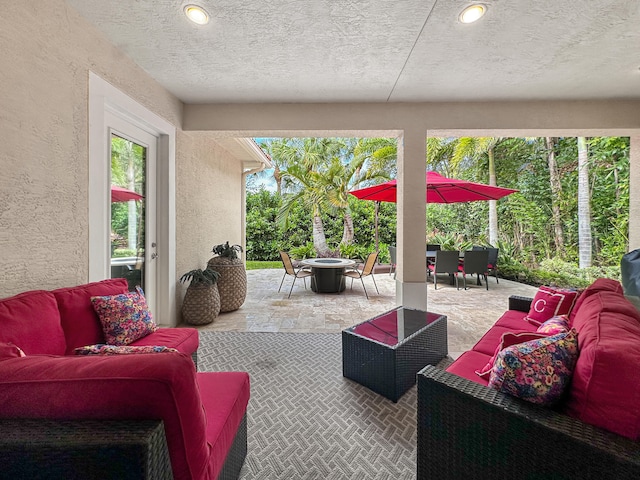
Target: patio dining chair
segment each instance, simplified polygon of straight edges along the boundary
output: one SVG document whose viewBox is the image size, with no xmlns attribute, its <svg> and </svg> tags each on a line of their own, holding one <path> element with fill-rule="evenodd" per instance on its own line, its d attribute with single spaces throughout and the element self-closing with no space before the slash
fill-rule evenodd
<svg viewBox="0 0 640 480">
<path fill-rule="evenodd" d="M 285 278 L 288 274 L 294 277 L 293 280 L 288 297 L 290 298 L 296 279 L 302 278 L 306 290 L 306 277 L 313 277 L 314 273 L 309 269 L 305 267 L 301 267 L 297 268 L 294 267 L 290 256 L 287 252 L 279 251 L 282 260 L 285 271 L 278 292 L 280 292 Z"/>
<path fill-rule="evenodd" d="M 497 248 L 478 246 L 473 246 L 472 250 L 486 250 L 489 252 L 487 270 L 487 275 L 493 274 L 496 280 L 496 283 L 499 283 L 497 272 L 497 264 L 499 252 L 499 249 Z"/>
<path fill-rule="evenodd" d="M 477 283 L 481 286 L 480 277 L 484 277 L 486 288 L 488 290 L 487 272 L 488 264 L 489 252 L 487 249 L 477 250 L 469 250 L 464 252 L 463 260 L 459 268 L 460 272 L 462 273 L 464 285 L 464 289 L 467 290 L 466 277 L 469 273 L 470 275 L 477 274 Z"/>
<path fill-rule="evenodd" d="M 438 250 L 436 253 L 435 260 L 431 263 L 427 265 L 428 269 L 429 275 L 433 274 L 434 282 L 434 289 L 437 289 L 437 274 L 448 274 L 450 277 L 455 276 L 456 288 L 458 288 L 459 256 L 459 251 L 454 251 Z"/>
<path fill-rule="evenodd" d="M 361 280 L 366 297 L 368 300 L 368 294 L 364 283 L 363 278 L 367 276 L 371 276 L 378 295 L 379 291 L 373 273 L 374 268 L 379 252 L 375 251 L 368 255 L 363 267 L 362 270 L 356 268 L 345 270 L 343 276 L 351 278 L 351 291 L 353 288 L 353 280 L 358 278 Z"/>
</svg>

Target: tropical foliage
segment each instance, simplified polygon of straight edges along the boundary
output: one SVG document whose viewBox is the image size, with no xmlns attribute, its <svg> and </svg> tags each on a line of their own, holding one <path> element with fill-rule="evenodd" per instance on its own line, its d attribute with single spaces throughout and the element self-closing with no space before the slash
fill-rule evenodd
<svg viewBox="0 0 640 480">
<path fill-rule="evenodd" d="M 594 275 L 617 276 L 620 259 L 628 248 L 629 194 L 629 139 L 613 137 L 575 138 L 428 138 L 426 168 L 448 176 L 520 190 L 498 201 L 427 205 L 425 241 L 463 249 L 476 244 L 498 246 L 500 250 L 500 270 L 503 275 L 532 283 L 584 284 Z M 396 176 L 396 148 L 394 139 L 280 139 L 262 142 L 272 158 L 279 156 L 281 193 L 248 187 L 247 208 L 247 259 L 277 261 L 279 249 L 291 251 L 299 257 L 339 255 L 360 259 L 374 248 L 374 202 L 355 199 L 348 191 L 381 182 Z M 382 202 L 379 206 L 379 249 L 384 262 L 388 245 L 395 244 L 396 205 Z"/>
</svg>

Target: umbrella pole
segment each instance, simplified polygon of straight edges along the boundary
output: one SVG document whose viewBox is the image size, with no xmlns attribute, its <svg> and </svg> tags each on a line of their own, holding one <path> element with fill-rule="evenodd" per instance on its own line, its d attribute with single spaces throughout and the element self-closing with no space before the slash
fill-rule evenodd
<svg viewBox="0 0 640 480">
<path fill-rule="evenodd" d="M 380 201 L 375 201 L 374 214 L 375 236 L 375 250 L 378 251 L 379 242 L 378 233 L 378 221 L 379 209 Z"/>
</svg>

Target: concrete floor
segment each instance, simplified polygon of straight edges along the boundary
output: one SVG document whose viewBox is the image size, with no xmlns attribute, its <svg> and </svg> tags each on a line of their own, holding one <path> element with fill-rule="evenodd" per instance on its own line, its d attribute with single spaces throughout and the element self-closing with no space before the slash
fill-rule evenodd
<svg viewBox="0 0 640 480">
<path fill-rule="evenodd" d="M 241 308 L 233 312 L 221 313 L 212 324 L 196 327 L 202 330 L 213 331 L 287 332 L 296 333 L 339 333 L 343 329 L 380 314 L 395 307 L 395 279 L 387 273 L 374 274 L 380 294 L 376 293 L 371 276 L 363 278 L 370 298 L 366 298 L 361 284 L 356 280 L 350 289 L 351 280 L 347 278 L 347 289 L 339 294 L 318 294 L 311 291 L 308 280 L 306 291 L 302 279 L 296 280 L 290 300 L 287 298 L 293 277 L 287 276 L 279 294 L 278 289 L 284 273 L 283 269 L 251 270 L 247 272 L 248 290 L 245 302 Z M 475 285 L 475 278 L 467 282 L 469 289 L 465 291 L 449 285 L 446 276 L 438 276 L 438 289 L 434 290 L 433 279 L 428 279 L 427 292 L 428 310 L 448 316 L 448 343 L 450 356 L 455 359 L 462 352 L 471 348 L 507 308 L 509 295 L 534 296 L 538 288 L 502 279 L 498 285 L 494 277 L 489 277 L 489 290 Z"/>
</svg>

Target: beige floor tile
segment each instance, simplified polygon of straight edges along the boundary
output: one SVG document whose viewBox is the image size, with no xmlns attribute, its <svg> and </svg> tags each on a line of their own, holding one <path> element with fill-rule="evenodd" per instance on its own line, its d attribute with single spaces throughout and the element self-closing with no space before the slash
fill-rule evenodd
<svg viewBox="0 0 640 480">
<path fill-rule="evenodd" d="M 339 294 L 318 294 L 311 291 L 308 282 L 305 290 L 303 282 L 297 281 L 290 298 L 287 298 L 291 284 L 291 277 L 286 278 L 279 294 L 278 289 L 284 270 L 252 270 L 247 272 L 248 284 L 247 299 L 241 308 L 233 312 L 222 313 L 212 324 L 196 327 L 202 330 L 213 331 L 244 331 L 306 333 L 310 332 L 327 333 L 339 333 L 344 329 L 396 307 L 395 293 L 396 289 L 394 278 L 386 273 L 375 274 L 375 278 L 380 294 L 376 293 L 371 279 L 365 279 L 369 300 L 365 296 L 362 285 L 355 282 L 352 290 L 348 281 L 346 291 Z M 473 285 L 467 290 L 457 290 L 442 279 L 436 291 L 431 280 L 427 285 L 427 310 L 448 315 L 448 341 L 450 356 L 458 355 L 467 350 L 483 335 L 507 308 L 509 295 L 520 295 L 532 297 L 536 291 L 535 287 L 501 279 L 499 285 L 492 276 L 489 280 L 489 290 Z"/>
</svg>

